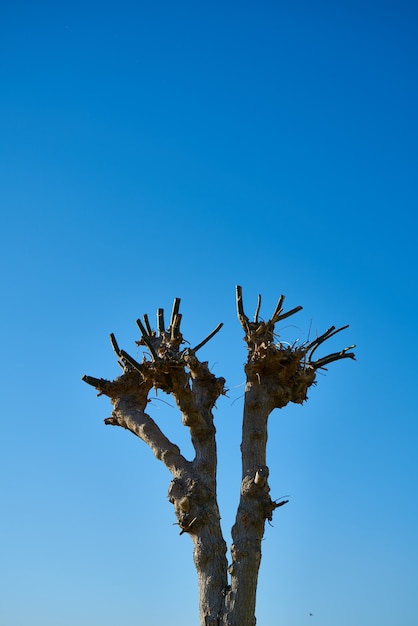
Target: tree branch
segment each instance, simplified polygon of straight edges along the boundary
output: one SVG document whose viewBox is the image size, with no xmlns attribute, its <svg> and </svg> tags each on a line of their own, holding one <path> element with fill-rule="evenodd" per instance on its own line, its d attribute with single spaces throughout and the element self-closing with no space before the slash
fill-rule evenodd
<svg viewBox="0 0 418 626">
<path fill-rule="evenodd" d="M 310 363 L 314 369 L 324 368 L 324 366 L 332 362 L 346 358 L 349 358 L 355 360 L 355 354 L 347 351 L 357 347 L 354 345 L 348 347 L 337 353 L 334 353 Z"/>
<path fill-rule="evenodd" d="M 144 367 L 140 364 L 131 356 L 125 351 L 124 350 L 120 350 L 120 354 L 121 358 L 132 366 L 137 371 L 142 373 L 143 368 Z"/>
<path fill-rule="evenodd" d="M 168 439 L 150 416 L 142 410 L 133 405 L 132 398 L 119 398 L 114 401 L 114 409 L 112 413 L 112 417 L 105 419 L 105 424 L 120 426 L 129 430 L 147 444 L 151 449 L 158 460 L 162 461 L 173 475 L 177 476 L 189 466 L 189 463 L 181 453 L 179 448 Z"/>
<path fill-rule="evenodd" d="M 309 352 L 309 359 L 311 359 L 312 355 L 321 344 L 328 339 L 334 335 L 348 328 L 349 324 L 337 329 L 333 325 L 328 329 L 320 336 L 318 337 L 305 347 L 306 352 Z"/>
<path fill-rule="evenodd" d="M 301 310 L 302 310 L 303 306 L 298 306 L 291 310 L 283 314 L 282 313 L 282 306 L 286 296 L 281 295 L 275 310 L 272 316 L 271 321 L 273 325 L 282 320 L 287 318 Z"/>
<path fill-rule="evenodd" d="M 281 313 L 284 300 L 285 300 L 285 296 L 283 295 L 281 295 L 275 309 L 271 319 L 274 323 L 278 319 Z"/>
<path fill-rule="evenodd" d="M 215 329 L 204 339 L 196 346 L 192 349 L 191 348 L 191 352 L 195 353 L 196 352 L 200 349 L 222 328 L 223 324 L 224 323 L 219 323 Z"/>
<path fill-rule="evenodd" d="M 291 316 L 300 311 L 304 307 L 300 306 L 297 306 L 289 311 L 280 315 L 277 318 L 273 319 L 272 317 L 272 323 L 276 323 L 285 319 Z"/>
</svg>

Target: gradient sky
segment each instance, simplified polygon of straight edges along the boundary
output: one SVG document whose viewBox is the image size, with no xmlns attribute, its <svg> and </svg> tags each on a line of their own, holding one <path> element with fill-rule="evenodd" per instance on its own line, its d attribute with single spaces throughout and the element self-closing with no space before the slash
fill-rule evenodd
<svg viewBox="0 0 418 626">
<path fill-rule="evenodd" d="M 257 607 L 259 626 L 415 626 L 418 618 L 417 366 L 411 349 L 417 345 L 416 216 L 417 210 L 418 10 L 414 1 L 178 2 L 29 2 L 2 0 L 0 13 L 1 343 L 2 426 L 0 440 L 0 625 L 11 626 L 180 626 L 198 624 L 197 589 L 190 538 L 180 535 L 167 494 L 171 475 L 131 433 L 102 424 L 112 408 L 80 379 L 83 374 L 112 378 L 120 373 L 107 336 L 114 331 L 120 346 L 138 358 L 136 318 L 147 312 L 152 320 L 158 306 L 170 311 L 174 297 L 181 297 L 184 337 L 195 345 L 222 320 L 224 329 L 199 353 L 217 375 L 226 377 L 229 395 L 219 400 L 215 418 L 219 445 L 219 499 L 227 544 L 239 495 L 240 469 L 239 447 L 246 353 L 235 311 L 234 286 L 241 283 L 249 316 L 254 312 L 258 292 L 263 296 L 261 316 L 269 319 L 282 292 L 288 308 L 303 304 L 304 310 L 277 328 L 283 341 L 311 338 L 333 324 L 351 327 L 330 341 L 323 354 L 356 343 L 357 361 L 335 362 L 310 391 L 308 403 L 271 414 L 268 451 L 272 499 L 287 495 L 290 501 L 266 528 Z M 150 403 L 150 413 L 187 455 L 192 451 L 172 400 L 161 394 Z"/>
</svg>

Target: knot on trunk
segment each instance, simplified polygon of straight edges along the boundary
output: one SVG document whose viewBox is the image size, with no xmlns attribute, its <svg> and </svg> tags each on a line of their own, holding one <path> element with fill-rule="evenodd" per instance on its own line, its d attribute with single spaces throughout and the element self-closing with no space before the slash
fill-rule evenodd
<svg viewBox="0 0 418 626">
<path fill-rule="evenodd" d="M 265 486 L 269 475 L 269 470 L 267 466 L 260 466 L 256 471 L 255 475 L 254 482 L 260 488 Z"/>
<path fill-rule="evenodd" d="M 169 500 L 174 506 L 177 522 L 181 529 L 180 535 L 186 532 L 191 534 L 195 533 L 205 525 L 209 519 L 206 511 L 210 497 L 210 493 L 201 482 L 189 477 L 177 477 L 172 480 L 169 487 L 168 496 Z"/>
</svg>

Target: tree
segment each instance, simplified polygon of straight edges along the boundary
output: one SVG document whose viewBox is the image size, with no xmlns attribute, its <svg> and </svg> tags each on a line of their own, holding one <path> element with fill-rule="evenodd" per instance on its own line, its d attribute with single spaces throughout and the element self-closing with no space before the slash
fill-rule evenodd
<svg viewBox="0 0 418 626">
<path fill-rule="evenodd" d="M 241 287 L 236 287 L 237 313 L 248 349 L 248 359 L 245 366 L 246 380 L 241 444 L 242 478 L 239 503 L 232 535 L 229 566 L 227 559 L 227 546 L 222 534 L 217 499 L 217 457 L 215 431 L 212 411 L 219 396 L 226 393 L 224 378 L 217 378 L 210 371 L 207 363 L 199 360 L 195 354 L 222 328 L 221 323 L 194 348 L 186 347 L 180 330 L 181 316 L 179 312 L 180 298 L 174 300 L 169 326 L 165 327 L 163 308 L 157 311 L 157 333 L 152 329 L 147 315 L 137 322 L 141 335 L 138 345 L 144 346 L 149 352 L 140 363 L 119 347 L 113 334 L 109 337 L 123 373 L 113 381 L 84 376 L 83 380 L 111 399 L 114 408 L 111 417 L 104 420 L 108 424 L 126 428 L 148 444 L 157 458 L 164 463 L 173 476 L 168 491 L 181 533 L 190 535 L 194 545 L 194 561 L 198 577 L 201 626 L 254 626 L 257 582 L 261 556 L 261 544 L 266 520 L 272 520 L 273 511 L 288 501 L 273 501 L 269 494 L 269 470 L 266 464 L 267 426 L 270 413 L 277 408 L 282 408 L 290 402 L 301 404 L 307 399 L 307 391 L 315 382 L 317 370 L 336 360 L 355 357 L 350 351 L 354 346 L 315 360 L 313 356 L 320 345 L 347 326 L 337 329 L 333 326 L 312 341 L 290 345 L 281 343 L 274 332 L 275 324 L 298 312 L 302 306 L 283 313 L 284 295 L 280 298 L 271 318 L 266 322 L 259 320 L 261 300 L 259 295 L 253 322 L 244 313 Z M 195 453 L 194 460 L 185 459 L 178 447 L 166 437 L 157 424 L 146 412 L 151 388 L 159 389 L 173 396 L 182 416 L 182 422 L 189 430 Z"/>
</svg>

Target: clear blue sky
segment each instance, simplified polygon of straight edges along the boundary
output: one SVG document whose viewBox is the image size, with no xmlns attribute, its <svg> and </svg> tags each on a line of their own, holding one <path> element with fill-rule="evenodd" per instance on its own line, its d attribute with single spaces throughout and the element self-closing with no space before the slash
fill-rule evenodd
<svg viewBox="0 0 418 626">
<path fill-rule="evenodd" d="M 416 217 L 417 212 L 418 10 L 414 1 L 178 2 L 27 2 L 4 0 L 0 10 L 1 344 L 2 426 L 0 440 L 0 624 L 7 626 L 151 626 L 198 624 L 197 591 L 190 538 L 180 535 L 166 494 L 171 476 L 141 441 L 127 432 L 102 424 L 112 407 L 80 380 L 83 374 L 114 378 L 119 372 L 107 335 L 114 331 L 121 347 L 136 355 L 136 318 L 161 306 L 171 310 L 173 297 L 181 297 L 185 338 L 196 344 L 222 320 L 226 326 L 199 354 L 228 382 L 229 396 L 219 401 L 215 419 L 219 437 L 219 497 L 227 543 L 239 493 L 239 443 L 246 350 L 235 314 L 234 287 L 241 283 L 249 313 L 255 309 L 257 293 L 263 294 L 262 317 L 269 318 L 281 292 L 289 308 L 301 304 L 305 309 L 278 329 L 286 342 L 323 332 L 330 324 L 351 326 L 328 345 L 330 351 L 356 342 L 358 362 L 344 361 L 331 365 L 303 407 L 289 407 L 270 416 L 269 453 L 272 497 L 291 496 L 266 529 L 257 608 L 259 626 L 396 626 L 415 626 L 418 618 L 417 371 L 414 350 L 417 344 Z M 150 413 L 187 454 L 191 449 L 172 401 L 160 395 L 150 406 Z"/>
</svg>

